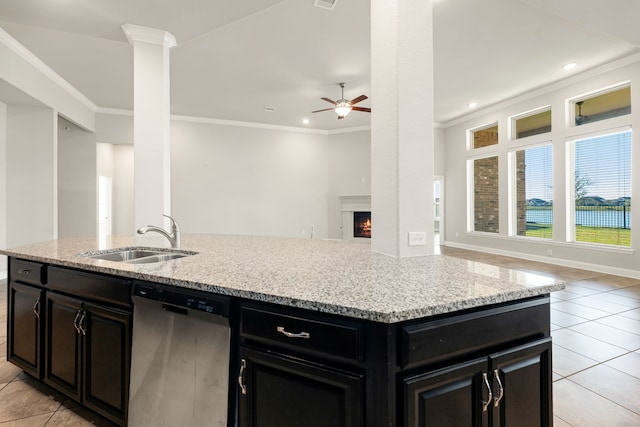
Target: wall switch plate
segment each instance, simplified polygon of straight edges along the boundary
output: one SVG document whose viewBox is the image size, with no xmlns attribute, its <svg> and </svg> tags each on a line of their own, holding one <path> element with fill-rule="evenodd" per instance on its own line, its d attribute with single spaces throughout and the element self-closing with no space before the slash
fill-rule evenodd
<svg viewBox="0 0 640 427">
<path fill-rule="evenodd" d="M 409 245 L 412 246 L 417 246 L 426 245 L 426 232 L 409 232 Z"/>
</svg>

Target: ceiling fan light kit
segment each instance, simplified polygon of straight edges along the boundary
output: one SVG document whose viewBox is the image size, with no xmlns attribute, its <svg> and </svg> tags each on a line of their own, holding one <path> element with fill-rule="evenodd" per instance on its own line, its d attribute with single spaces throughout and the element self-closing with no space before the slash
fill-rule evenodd
<svg viewBox="0 0 640 427">
<path fill-rule="evenodd" d="M 368 97 L 364 95 L 359 96 L 350 101 L 344 98 L 344 89 L 345 83 L 339 83 L 340 88 L 341 86 L 342 92 L 341 99 L 334 101 L 330 99 L 326 98 L 320 98 L 323 100 L 333 104 L 334 108 L 330 108 L 312 111 L 312 113 L 320 112 L 325 111 L 334 110 L 338 117 L 338 119 L 343 119 L 347 115 L 353 110 L 371 113 L 371 109 L 367 107 L 355 107 L 354 105 L 364 100 L 368 99 Z"/>
</svg>

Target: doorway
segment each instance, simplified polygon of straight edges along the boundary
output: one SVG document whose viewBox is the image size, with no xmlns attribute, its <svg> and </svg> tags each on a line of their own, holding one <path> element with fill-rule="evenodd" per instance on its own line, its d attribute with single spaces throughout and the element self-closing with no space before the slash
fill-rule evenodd
<svg viewBox="0 0 640 427">
<path fill-rule="evenodd" d="M 98 233 L 99 237 L 111 235 L 112 223 L 112 178 L 105 176 L 99 176 L 98 183 Z"/>
</svg>

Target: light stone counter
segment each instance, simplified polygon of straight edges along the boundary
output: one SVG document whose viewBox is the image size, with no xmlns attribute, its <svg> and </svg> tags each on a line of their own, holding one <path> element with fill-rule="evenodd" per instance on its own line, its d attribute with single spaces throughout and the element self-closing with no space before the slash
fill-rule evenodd
<svg viewBox="0 0 640 427">
<path fill-rule="evenodd" d="M 238 297 L 387 323 L 391 323 L 546 294 L 565 288 L 563 282 L 538 275 L 440 255 L 412 258 L 398 259 L 371 252 L 369 243 L 244 236 L 206 235 L 182 235 L 182 249 L 195 251 L 199 254 L 165 262 L 149 264 L 134 264 L 93 259 L 79 254 L 104 249 L 140 246 L 157 248 L 168 246 L 163 236 L 113 237 L 101 242 L 96 239 L 76 238 L 62 239 L 0 251 L 6 255 L 52 264 L 201 290 Z"/>
</svg>

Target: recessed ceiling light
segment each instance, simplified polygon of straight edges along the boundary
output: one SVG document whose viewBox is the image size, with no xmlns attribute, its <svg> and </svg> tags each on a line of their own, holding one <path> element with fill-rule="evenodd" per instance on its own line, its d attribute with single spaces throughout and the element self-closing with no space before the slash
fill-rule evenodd
<svg viewBox="0 0 640 427">
<path fill-rule="evenodd" d="M 477 103 L 475 102 L 470 102 L 468 105 L 469 108 L 475 108 L 477 107 Z"/>
<path fill-rule="evenodd" d="M 309 119 L 305 118 L 303 120 L 302 118 L 302 123 L 305 124 L 309 124 Z"/>
<path fill-rule="evenodd" d="M 566 64 L 562 67 L 565 71 L 569 71 L 577 67 L 577 63 L 573 62 L 571 63 Z"/>
</svg>

